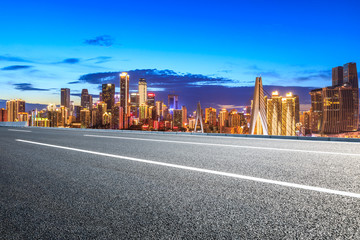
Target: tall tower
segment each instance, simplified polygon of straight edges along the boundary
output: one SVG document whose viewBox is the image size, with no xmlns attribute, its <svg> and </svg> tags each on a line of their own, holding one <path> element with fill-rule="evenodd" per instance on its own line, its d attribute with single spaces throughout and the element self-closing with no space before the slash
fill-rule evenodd
<svg viewBox="0 0 360 240">
<path fill-rule="evenodd" d="M 123 125 L 121 126 L 124 128 L 128 128 L 128 118 L 130 110 L 129 109 L 130 104 L 129 103 L 130 99 L 129 98 L 129 75 L 125 72 L 124 72 L 120 74 L 120 107 L 122 108 L 123 114 L 120 114 L 121 117 L 122 115 L 122 119 L 119 120 L 122 121 Z"/>
<path fill-rule="evenodd" d="M 170 94 L 168 96 L 168 108 L 171 109 L 179 109 L 178 102 L 178 95 Z"/>
<path fill-rule="evenodd" d="M 196 114 L 196 118 L 195 123 L 194 132 L 196 132 L 198 122 L 200 121 L 201 131 L 203 134 L 204 132 L 203 123 L 202 116 L 202 112 L 200 102 L 198 102 L 197 107 Z"/>
<path fill-rule="evenodd" d="M 255 132 L 255 126 L 257 126 L 257 133 L 255 134 L 261 134 L 261 126 L 262 128 L 262 134 L 264 135 L 268 135 L 268 131 L 266 113 L 266 109 L 264 95 L 262 82 L 262 78 L 260 77 L 256 77 L 255 88 L 254 90 L 253 101 L 252 111 L 250 125 L 250 134 L 254 134 Z"/>
<path fill-rule="evenodd" d="M 147 104 L 150 106 L 155 106 L 155 93 L 148 93 L 147 96 Z"/>
<path fill-rule="evenodd" d="M 267 115 L 268 131 L 269 135 L 281 135 L 282 127 L 282 97 L 280 96 L 279 95 L 278 91 L 274 91 L 271 98 L 267 100 Z"/>
<path fill-rule="evenodd" d="M 147 83 L 145 78 L 140 78 L 139 81 L 138 85 L 139 97 L 139 105 L 143 104 L 147 102 Z"/>
<path fill-rule="evenodd" d="M 68 88 L 61 88 L 61 106 L 65 106 L 66 108 L 70 108 L 70 89 Z"/>
<path fill-rule="evenodd" d="M 182 117 L 183 122 L 182 124 L 184 128 L 188 122 L 187 111 L 187 110 L 186 106 L 182 106 Z"/>
<path fill-rule="evenodd" d="M 102 101 L 106 103 L 107 105 L 107 111 L 110 112 L 111 112 L 112 108 L 115 104 L 115 84 L 102 84 Z"/>
<path fill-rule="evenodd" d="M 343 69 L 345 69 L 341 66 L 336 67 L 332 68 L 332 86 L 338 86 L 343 85 Z"/>
<path fill-rule="evenodd" d="M 296 105 L 298 105 L 297 96 L 293 95 L 290 91 L 290 93 L 287 93 L 285 98 L 282 98 L 282 105 L 281 109 L 282 113 L 282 121 L 281 128 L 282 126 L 281 135 L 286 136 L 295 136 L 296 132 L 296 109 L 297 109 Z"/>
<path fill-rule="evenodd" d="M 352 62 L 348 63 L 343 66 L 343 78 L 344 84 L 347 83 L 354 88 L 358 88 L 358 80 L 356 63 Z"/>
<path fill-rule="evenodd" d="M 12 122 L 19 121 L 19 119 L 18 114 L 21 113 L 25 112 L 25 101 L 24 101 L 20 99 L 14 99 L 16 100 L 11 100 L 6 102 L 7 116 L 7 120 L 8 122 Z"/>
</svg>

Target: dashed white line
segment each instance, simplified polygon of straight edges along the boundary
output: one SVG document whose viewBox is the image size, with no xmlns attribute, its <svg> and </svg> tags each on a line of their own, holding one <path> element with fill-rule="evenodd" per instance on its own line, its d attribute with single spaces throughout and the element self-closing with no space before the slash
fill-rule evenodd
<svg viewBox="0 0 360 240">
<path fill-rule="evenodd" d="M 308 150 L 294 149 L 279 148 L 263 147 L 252 146 L 240 145 L 220 144 L 212 143 L 194 142 L 182 141 L 167 140 L 159 139 L 139 138 L 123 137 L 116 136 L 94 135 L 90 135 L 86 134 L 83 136 L 89 137 L 100 138 L 121 139 L 127 140 L 144 141 L 160 142 L 169 143 L 200 145 L 208 146 L 227 147 L 237 148 L 254 149 L 268 150 L 277 151 L 298 152 L 304 153 L 319 154 L 341 155 L 344 156 L 355 156 L 360 157 L 360 154 L 352 153 L 333 152 L 317 151 Z"/>
<path fill-rule="evenodd" d="M 338 195 L 347 197 L 360 198 L 360 194 L 356 193 L 349 192 L 329 189 L 325 188 L 310 186 L 299 184 L 280 181 L 249 176 L 212 170 L 186 166 L 182 165 L 168 163 L 142 159 L 124 156 L 104 153 L 86 150 L 68 147 L 37 142 L 24 140 L 20 139 L 16 139 L 16 141 L 21 142 L 43 146 L 61 149 L 79 152 L 108 157 L 127 160 L 137 162 L 162 166 L 191 171 L 228 177 L 251 181 L 288 187 L 318 192 Z"/>
<path fill-rule="evenodd" d="M 31 132 L 33 131 L 25 130 L 12 129 L 8 129 L 8 131 L 12 131 L 23 132 Z"/>
</svg>

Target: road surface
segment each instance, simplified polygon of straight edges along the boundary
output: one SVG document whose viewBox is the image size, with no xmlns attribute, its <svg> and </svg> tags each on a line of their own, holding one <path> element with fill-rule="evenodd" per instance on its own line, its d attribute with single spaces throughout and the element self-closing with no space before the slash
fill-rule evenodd
<svg viewBox="0 0 360 240">
<path fill-rule="evenodd" d="M 0 130 L 0 239 L 73 239 L 77 238 L 118 239 L 323 239 L 360 239 L 360 143 L 309 141 L 162 134 L 126 133 L 111 131 L 94 131 L 35 128 L 2 128 Z"/>
</svg>

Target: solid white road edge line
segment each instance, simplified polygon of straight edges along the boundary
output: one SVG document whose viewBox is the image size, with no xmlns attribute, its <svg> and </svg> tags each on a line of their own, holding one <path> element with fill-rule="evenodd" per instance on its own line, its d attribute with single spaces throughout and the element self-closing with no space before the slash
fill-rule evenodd
<svg viewBox="0 0 360 240">
<path fill-rule="evenodd" d="M 218 171 L 187 166 L 175 164 L 154 161 L 136 158 L 117 155 L 98 152 L 80 149 L 61 146 L 31 141 L 24 140 L 20 139 L 16 139 L 16 141 L 21 142 L 56 148 L 85 153 L 114 158 L 122 159 L 131 161 L 144 163 L 174 168 L 204 173 L 234 178 L 252 181 L 283 186 L 288 187 L 307 190 L 337 195 L 356 198 L 360 198 L 360 194 L 323 188 L 304 185 L 292 183 L 273 180 L 242 175 L 237 174 Z"/>
<path fill-rule="evenodd" d="M 279 151 L 300 152 L 306 153 L 323 154 L 341 155 L 350 156 L 360 156 L 360 154 L 350 153 L 331 152 L 317 151 L 306 150 L 296 149 L 274 148 L 266 147 L 246 146 L 242 145 L 217 144 L 213 143 L 191 142 L 184 141 L 164 140 L 158 139 L 140 138 L 122 137 L 114 136 L 94 135 L 90 135 L 86 134 L 83 136 L 88 137 L 102 138 L 121 139 L 128 140 L 145 141 L 162 142 L 169 143 L 188 144 L 197 145 L 214 146 L 223 147 L 244 148 L 253 149 L 272 150 Z"/>
<path fill-rule="evenodd" d="M 24 130 L 12 129 L 8 129 L 8 131 L 12 131 L 25 132 L 33 132 L 29 130 Z"/>
</svg>

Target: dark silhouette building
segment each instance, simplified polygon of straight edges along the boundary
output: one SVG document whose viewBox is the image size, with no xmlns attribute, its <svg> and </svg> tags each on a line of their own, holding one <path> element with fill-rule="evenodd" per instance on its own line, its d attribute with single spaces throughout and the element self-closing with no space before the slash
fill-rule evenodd
<svg viewBox="0 0 360 240">
<path fill-rule="evenodd" d="M 107 105 L 107 111 L 110 112 L 111 112 L 112 108 L 115 104 L 115 84 L 102 84 L 102 101 L 106 103 Z"/>
<path fill-rule="evenodd" d="M 61 106 L 64 106 L 69 109 L 70 107 L 70 89 L 68 88 L 62 88 L 61 91 Z"/>
</svg>

